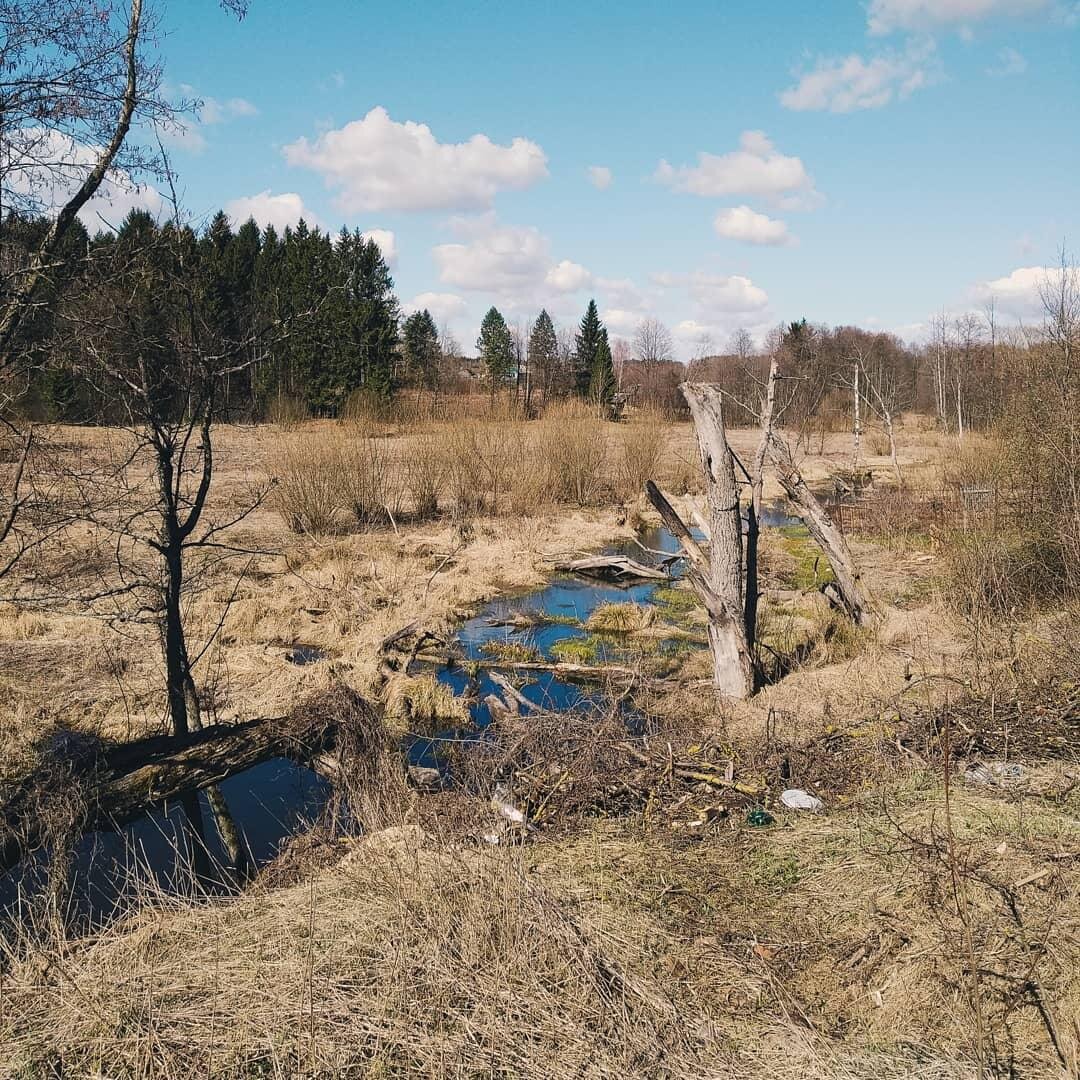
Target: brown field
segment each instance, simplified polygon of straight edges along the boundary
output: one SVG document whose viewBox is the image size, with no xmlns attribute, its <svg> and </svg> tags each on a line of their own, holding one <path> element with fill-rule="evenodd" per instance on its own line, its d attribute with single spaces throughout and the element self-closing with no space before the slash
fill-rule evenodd
<svg viewBox="0 0 1080 1080">
<path fill-rule="evenodd" d="M 414 794 L 391 829 L 323 851 L 314 842 L 238 897 L 196 905 L 158 897 L 137 915 L 90 938 L 15 944 L 0 961 L 0 1076 L 131 1076 L 940 1077 L 1080 1075 L 1080 883 L 1075 766 L 1056 738 L 1063 669 L 1076 662 L 1070 626 L 1049 616 L 997 627 L 960 616 L 941 594 L 947 540 L 935 531 L 861 535 L 852 542 L 866 581 L 887 615 L 873 636 L 836 628 L 807 575 L 807 549 L 770 534 L 766 546 L 768 639 L 781 651 L 802 646 L 791 672 L 747 703 L 719 704 L 709 692 L 707 656 L 693 652 L 673 677 L 645 682 L 640 693 L 666 753 L 733 758 L 735 779 L 776 794 L 780 769 L 827 801 L 824 817 L 775 809 L 778 827 L 758 830 L 703 789 L 681 788 L 661 773 L 645 807 L 568 811 L 521 846 L 479 847 L 460 823 L 486 810 L 482 800 Z M 594 550 L 649 517 L 637 492 L 650 475 L 675 494 L 701 489 L 692 428 L 645 417 L 616 427 L 569 415 L 540 421 L 373 427 L 331 423 L 217 429 L 210 518 L 226 520 L 271 476 L 282 482 L 228 535 L 249 554 L 204 567 L 186 612 L 193 653 L 214 639 L 196 670 L 205 711 L 218 722 L 284 714 L 303 697 L 339 682 L 369 693 L 382 638 L 414 619 L 441 633 L 496 593 L 541 584 L 555 556 Z M 40 601 L 41 584 L 109 574 L 109 555 L 87 530 L 33 553 L 13 586 L 25 599 L 0 605 L 0 779 L 25 775 L 50 730 L 71 727 L 116 740 L 162 730 L 165 708 L 157 631 L 74 602 Z M 930 487 L 987 469 L 993 442 L 969 435 L 963 447 L 910 419 L 901 432 L 900 458 L 909 483 Z M 967 782 L 942 767 L 942 738 L 988 758 L 1019 756 L 1027 768 L 1023 783 L 1005 787 Z M 803 474 L 822 486 L 850 465 L 850 434 L 813 436 Z M 84 467 L 109 457 L 115 434 L 64 428 L 52 433 Z M 886 446 L 870 432 L 860 464 L 887 486 L 893 473 Z M 297 667 L 287 656 L 297 643 L 325 649 L 329 662 Z M 737 428 L 730 442 L 746 461 L 758 433 Z M 582 757 L 552 763 L 583 775 L 593 766 Z M 421 516 L 424 493 L 435 487 L 440 509 Z"/>
</svg>

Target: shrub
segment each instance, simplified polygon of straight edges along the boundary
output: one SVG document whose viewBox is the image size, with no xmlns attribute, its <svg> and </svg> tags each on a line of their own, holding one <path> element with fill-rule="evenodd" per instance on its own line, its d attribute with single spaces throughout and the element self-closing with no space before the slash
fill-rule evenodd
<svg viewBox="0 0 1080 1080">
<path fill-rule="evenodd" d="M 342 492 L 340 480 L 340 459 L 336 443 L 322 432 L 313 432 L 286 440 L 271 461 L 271 470 L 275 483 L 272 500 L 283 515 L 289 528 L 295 532 L 320 535 L 339 531 L 342 505 Z"/>
<path fill-rule="evenodd" d="M 545 472 L 553 498 L 583 506 L 595 502 L 605 485 L 605 471 L 607 464 L 607 442 L 605 424 L 596 418 L 585 403 L 567 400 L 547 410 L 539 425 L 536 460 Z"/>
<path fill-rule="evenodd" d="M 387 440 L 376 436 L 365 424 L 350 424 L 340 431 L 337 437 L 343 503 L 351 512 L 359 525 L 367 525 L 399 517 L 404 501 L 405 485 Z"/>
<path fill-rule="evenodd" d="M 440 496 L 444 493 L 450 470 L 447 440 L 436 433 L 429 431 L 417 435 L 410 441 L 404 463 L 405 483 L 412 501 L 414 514 L 420 519 L 434 517 L 438 513 Z"/>
<path fill-rule="evenodd" d="M 303 422 L 310 419 L 310 411 L 305 401 L 299 397 L 280 391 L 270 400 L 266 410 L 267 420 L 284 430 L 293 430 Z"/>
<path fill-rule="evenodd" d="M 659 474 L 666 444 L 666 433 L 662 418 L 659 413 L 645 411 L 622 428 L 618 446 L 616 466 L 616 483 L 620 497 L 630 501 L 641 495 L 646 481 L 650 479 L 656 480 Z"/>
</svg>

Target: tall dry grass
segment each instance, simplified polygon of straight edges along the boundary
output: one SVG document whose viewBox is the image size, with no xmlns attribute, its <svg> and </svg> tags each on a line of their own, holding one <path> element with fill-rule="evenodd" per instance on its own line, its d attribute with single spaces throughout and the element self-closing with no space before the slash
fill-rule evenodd
<svg viewBox="0 0 1080 1080">
<path fill-rule="evenodd" d="M 646 480 L 656 480 L 662 469 L 667 437 L 667 425 L 661 413 L 644 409 L 621 428 L 617 441 L 615 468 L 615 477 L 618 494 L 625 500 L 635 499 L 642 494 Z"/>
<path fill-rule="evenodd" d="M 589 404 L 575 400 L 552 403 L 538 421 L 503 416 L 481 419 L 463 415 L 451 421 L 398 423 L 393 429 L 362 412 L 346 421 L 324 421 L 285 436 L 272 458 L 269 471 L 277 480 L 273 501 L 293 531 L 317 534 L 334 533 L 352 524 L 361 528 L 385 525 L 407 515 L 421 521 L 445 513 L 460 524 L 487 515 L 528 516 L 558 503 L 582 507 L 600 505 L 613 498 L 630 499 L 641 491 L 647 479 L 660 477 L 665 469 L 666 429 L 660 414 L 646 413 L 621 426 L 599 418 Z"/>
<path fill-rule="evenodd" d="M 585 506 L 596 502 L 609 484 L 607 475 L 609 456 L 606 426 L 587 403 L 575 400 L 569 400 L 550 405 L 537 425 L 536 456 L 538 467 L 543 471 L 554 500 Z"/>
</svg>

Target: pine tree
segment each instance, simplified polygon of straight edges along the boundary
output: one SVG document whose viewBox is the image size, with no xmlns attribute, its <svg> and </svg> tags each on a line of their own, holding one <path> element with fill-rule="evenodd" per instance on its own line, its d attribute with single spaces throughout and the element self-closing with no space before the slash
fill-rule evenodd
<svg viewBox="0 0 1080 1080">
<path fill-rule="evenodd" d="M 576 344 L 574 360 L 573 383 L 574 391 L 583 398 L 588 395 L 596 360 L 597 350 L 600 344 L 602 327 L 595 300 L 591 299 L 581 322 L 579 332 L 576 337 Z"/>
<path fill-rule="evenodd" d="M 513 344 L 509 330 L 501 313 L 493 305 L 483 318 L 477 344 L 480 356 L 487 369 L 493 397 L 498 384 L 506 380 L 513 368 Z"/>
<path fill-rule="evenodd" d="M 533 379 L 539 381 L 545 400 L 552 392 L 558 365 L 558 342 L 553 323 L 546 309 L 541 311 L 535 322 L 530 335 L 528 347 L 528 359 L 530 372 L 534 372 Z"/>
<path fill-rule="evenodd" d="M 612 355 L 606 328 L 601 328 L 600 338 L 595 355 L 589 389 L 589 401 L 611 406 L 615 390 L 615 378 Z"/>
</svg>

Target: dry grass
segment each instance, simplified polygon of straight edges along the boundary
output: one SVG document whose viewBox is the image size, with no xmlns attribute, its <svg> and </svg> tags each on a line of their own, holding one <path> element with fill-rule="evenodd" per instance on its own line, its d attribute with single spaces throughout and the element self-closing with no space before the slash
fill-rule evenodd
<svg viewBox="0 0 1080 1080">
<path fill-rule="evenodd" d="M 1018 1075 L 1053 1075 L 1058 1063 L 1024 973 L 1036 979 L 1076 1061 L 1071 1021 L 1080 1007 L 1076 861 L 1054 857 L 1075 847 L 1076 799 L 1066 765 L 1047 767 L 1044 784 L 1022 792 L 954 786 L 947 833 L 940 776 L 942 704 L 958 678 L 991 688 L 994 716 L 1002 716 L 1002 686 L 983 671 L 1005 667 L 1029 683 L 1035 676 L 1010 660 L 1011 640 L 986 656 L 928 596 L 916 611 L 893 611 L 878 640 L 843 641 L 810 612 L 815 649 L 802 667 L 746 705 L 720 705 L 707 690 L 708 657 L 693 653 L 678 677 L 640 696 L 648 720 L 668 717 L 653 743 L 678 755 L 701 743 L 737 760 L 737 776 L 764 788 L 781 826 L 767 831 L 746 827 L 745 812 L 704 789 L 671 790 L 660 769 L 653 795 L 625 805 L 624 731 L 590 720 L 575 742 L 563 717 L 528 723 L 522 751 L 568 818 L 523 846 L 484 850 L 467 843 L 482 827 L 455 828 L 454 813 L 491 826 L 491 806 L 457 793 L 422 799 L 401 788 L 401 774 L 364 775 L 352 795 L 364 821 L 396 827 L 359 843 L 341 862 L 342 845 L 306 838 L 245 896 L 194 906 L 162 896 L 133 920 L 84 939 L 13 948 L 1 961 L 0 1076 L 423 1076 L 839 1078 L 976 1077 L 981 1062 Z M 196 674 L 219 719 L 282 714 L 305 692 L 371 684 L 378 641 L 413 619 L 438 630 L 498 591 L 543 581 L 546 554 L 593 547 L 617 534 L 614 509 L 568 507 L 630 492 L 625 460 L 652 461 L 656 434 L 571 415 L 565 423 L 489 419 L 361 428 L 387 462 L 397 528 L 369 513 L 362 532 L 347 499 L 301 493 L 300 532 L 289 533 L 280 502 L 244 522 L 244 542 L 282 555 L 257 559 L 238 588 L 231 568 L 214 569 L 188 608 L 193 637 L 205 640 L 231 598 L 220 640 Z M 41 738 L 61 716 L 81 728 L 129 737 L 154 729 L 161 717 L 159 646 L 150 630 L 125 626 L 123 638 L 70 610 L 0 619 L 0 676 L 5 764 L 34 762 Z M 221 429 L 213 511 L 224 513 L 296 446 L 307 455 L 296 471 L 340 478 L 345 426 L 316 423 L 287 434 Z M 401 727 L 453 727 L 463 713 L 431 679 L 406 680 L 391 689 Z M 699 465 L 688 425 L 668 425 L 655 469 L 665 487 L 695 486 Z M 926 578 L 927 565 L 858 545 L 868 583 L 881 596 Z M 824 819 L 778 811 L 774 795 L 789 783 L 821 793 L 831 810 Z M 804 471 L 816 483 L 849 460 L 850 440 L 830 434 Z M 351 748 L 356 761 L 392 761 L 392 734 L 363 727 Z M 607 630 L 634 631 L 655 616 L 629 606 L 597 617 Z M 324 648 L 330 659 L 302 668 L 286 660 L 296 641 Z M 1008 745 L 1047 692 L 1008 713 Z M 552 479 L 575 444 L 593 467 Z M 43 553 L 34 573 L 55 573 L 79 552 Z M 924 441 L 901 444 L 906 467 L 926 453 Z M 736 451 L 752 449 L 756 433 L 733 431 Z M 91 453 L 95 434 L 76 432 L 70 445 Z M 1023 919 L 1019 929 L 1005 899 L 1012 894 Z M 971 955 L 987 975 L 970 979 Z"/>
</svg>

